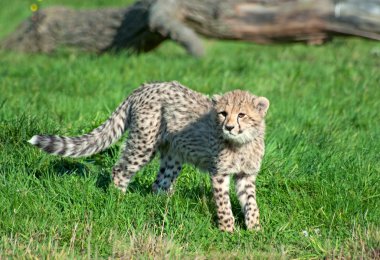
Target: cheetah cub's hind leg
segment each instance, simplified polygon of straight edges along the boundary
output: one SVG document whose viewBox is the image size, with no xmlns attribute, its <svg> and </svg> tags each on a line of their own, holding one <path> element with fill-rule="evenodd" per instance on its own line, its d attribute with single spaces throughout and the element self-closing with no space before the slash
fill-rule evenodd
<svg viewBox="0 0 380 260">
<path fill-rule="evenodd" d="M 256 200 L 256 188 L 255 184 L 256 176 L 254 175 L 240 173 L 235 176 L 236 186 L 236 190 L 237 194 L 245 219 L 245 223 L 248 230 L 260 230 L 259 215 L 259 211 L 258 206 Z"/>
<path fill-rule="evenodd" d="M 182 166 L 179 159 L 173 154 L 172 153 L 168 153 L 166 154 L 162 154 L 161 157 L 160 164 L 160 168 L 155 181 L 153 184 L 152 188 L 153 192 L 157 192 L 161 191 L 168 192 L 173 192 L 173 184 L 180 173 Z"/>
<path fill-rule="evenodd" d="M 128 185 L 135 174 L 138 171 L 149 162 L 151 161 L 154 156 L 155 150 L 155 146 L 154 133 L 152 136 L 152 132 L 145 133 L 142 131 L 131 131 L 126 142 L 125 146 L 120 158 L 113 168 L 112 173 L 113 182 L 117 188 L 124 192 L 126 191 Z"/>
</svg>

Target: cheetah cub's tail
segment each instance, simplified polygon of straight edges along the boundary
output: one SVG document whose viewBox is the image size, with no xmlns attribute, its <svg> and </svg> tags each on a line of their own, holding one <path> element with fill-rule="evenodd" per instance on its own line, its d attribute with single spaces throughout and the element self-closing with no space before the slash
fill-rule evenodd
<svg viewBox="0 0 380 260">
<path fill-rule="evenodd" d="M 112 114 L 103 124 L 89 133 L 81 136 L 71 137 L 52 135 L 34 135 L 28 142 L 38 147 L 48 153 L 68 157 L 79 157 L 88 156 L 99 152 L 105 149 L 118 140 L 128 127 L 128 113 L 130 105 L 127 98 Z"/>
</svg>

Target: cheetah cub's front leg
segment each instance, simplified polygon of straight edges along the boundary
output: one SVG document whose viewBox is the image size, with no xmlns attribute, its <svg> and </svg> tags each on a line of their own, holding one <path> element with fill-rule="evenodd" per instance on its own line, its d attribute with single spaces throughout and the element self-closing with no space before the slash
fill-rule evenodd
<svg viewBox="0 0 380 260">
<path fill-rule="evenodd" d="M 255 182 L 257 176 L 243 173 L 238 173 L 240 174 L 235 175 L 236 186 L 236 190 L 241 207 L 245 217 L 245 223 L 248 230 L 260 230 L 259 215 L 259 211 L 256 200 L 256 189 Z"/>
<path fill-rule="evenodd" d="M 231 207 L 229 192 L 230 176 L 226 174 L 217 174 L 211 176 L 213 188 L 213 192 L 216 205 L 219 229 L 223 231 L 232 232 L 234 231 L 234 219 Z"/>
</svg>

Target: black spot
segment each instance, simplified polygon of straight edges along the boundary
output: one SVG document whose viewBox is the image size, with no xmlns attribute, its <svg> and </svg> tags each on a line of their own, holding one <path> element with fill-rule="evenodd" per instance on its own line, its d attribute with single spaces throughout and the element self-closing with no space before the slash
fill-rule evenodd
<svg viewBox="0 0 380 260">
<path fill-rule="evenodd" d="M 249 200 L 251 198 L 255 199 L 255 196 L 251 194 L 247 196 L 247 200 Z"/>
<path fill-rule="evenodd" d="M 215 192 L 220 193 L 218 192 L 222 192 L 222 188 L 215 188 Z"/>
<path fill-rule="evenodd" d="M 172 176 L 172 174 L 168 173 L 164 175 L 164 178 L 171 178 Z"/>
</svg>

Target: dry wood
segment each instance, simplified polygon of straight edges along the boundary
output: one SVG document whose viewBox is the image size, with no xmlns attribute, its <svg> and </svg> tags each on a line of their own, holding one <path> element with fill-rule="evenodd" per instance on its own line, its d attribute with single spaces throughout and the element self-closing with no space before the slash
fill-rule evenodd
<svg viewBox="0 0 380 260">
<path fill-rule="evenodd" d="M 21 24 L 17 30 L 2 42 L 2 48 L 30 52 L 50 52 L 61 46 L 68 46 L 99 53 L 106 51 L 126 49 L 135 52 L 144 52 L 153 49 L 166 39 L 171 39 L 179 43 L 191 54 L 195 56 L 201 56 L 204 51 L 198 34 L 212 38 L 249 41 L 259 43 L 294 42 L 306 42 L 312 44 L 320 44 L 335 35 L 340 34 L 355 35 L 380 41 L 380 2 L 372 0 L 349 0 L 343 1 L 321 0 L 170 0 L 141 0 L 127 8 L 122 8 L 87 10 L 75 10 L 63 7 L 51 7 L 37 12 Z"/>
</svg>

